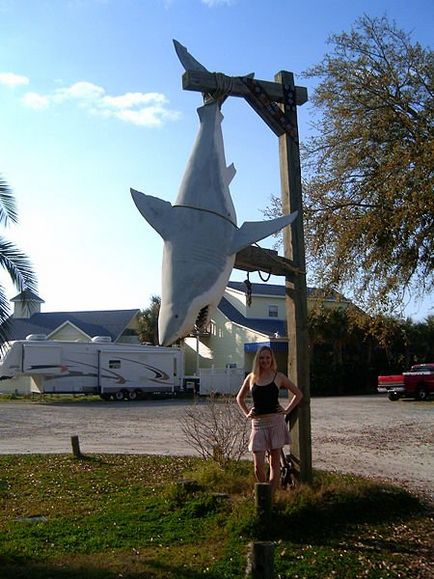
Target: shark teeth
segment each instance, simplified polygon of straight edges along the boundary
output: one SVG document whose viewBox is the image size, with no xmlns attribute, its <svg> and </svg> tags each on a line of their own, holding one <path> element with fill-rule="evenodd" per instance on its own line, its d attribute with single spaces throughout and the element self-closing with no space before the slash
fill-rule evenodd
<svg viewBox="0 0 434 579">
<path fill-rule="evenodd" d="M 198 315 L 195 323 L 195 327 L 196 331 L 202 332 L 206 331 L 206 330 L 208 319 L 209 306 L 204 306 L 200 311 Z"/>
</svg>

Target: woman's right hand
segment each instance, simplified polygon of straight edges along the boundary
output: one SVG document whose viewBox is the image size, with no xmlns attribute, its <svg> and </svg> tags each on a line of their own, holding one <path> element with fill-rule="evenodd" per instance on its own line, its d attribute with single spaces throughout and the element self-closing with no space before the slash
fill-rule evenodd
<svg viewBox="0 0 434 579">
<path fill-rule="evenodd" d="M 246 416 L 247 419 L 251 419 L 254 418 L 255 414 L 254 408 L 252 407 L 249 411 L 247 415 Z"/>
</svg>

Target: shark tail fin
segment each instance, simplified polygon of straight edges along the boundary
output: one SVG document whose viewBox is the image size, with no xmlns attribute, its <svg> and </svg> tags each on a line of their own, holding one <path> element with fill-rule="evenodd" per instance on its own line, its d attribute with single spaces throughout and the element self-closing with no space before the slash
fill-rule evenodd
<svg viewBox="0 0 434 579">
<path fill-rule="evenodd" d="M 164 240 L 167 239 L 171 227 L 173 211 L 172 205 L 168 202 L 155 197 L 144 194 L 131 188 L 130 191 L 136 206 L 139 211 L 145 219 L 157 232 Z"/>
<path fill-rule="evenodd" d="M 180 61 L 186 71 L 192 70 L 193 71 L 199 71 L 208 72 L 206 68 L 200 63 L 188 52 L 187 48 L 177 41 L 178 40 L 173 39 L 173 43 L 177 54 Z"/>
<path fill-rule="evenodd" d="M 242 249 L 271 235 L 279 231 L 293 222 L 296 218 L 298 214 L 298 210 L 289 215 L 285 215 L 275 219 L 258 222 L 245 222 L 236 233 L 231 248 L 230 253 L 236 253 Z"/>
</svg>

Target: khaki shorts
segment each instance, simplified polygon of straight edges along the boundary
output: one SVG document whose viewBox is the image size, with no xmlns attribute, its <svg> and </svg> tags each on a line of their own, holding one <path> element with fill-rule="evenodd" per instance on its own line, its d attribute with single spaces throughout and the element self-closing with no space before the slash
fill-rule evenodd
<svg viewBox="0 0 434 579">
<path fill-rule="evenodd" d="M 280 413 L 268 414 L 253 418 L 250 438 L 249 443 L 249 450 L 253 452 L 260 451 L 267 451 L 280 448 L 290 443 L 290 437 L 287 425 L 285 421 L 285 415 Z"/>
</svg>

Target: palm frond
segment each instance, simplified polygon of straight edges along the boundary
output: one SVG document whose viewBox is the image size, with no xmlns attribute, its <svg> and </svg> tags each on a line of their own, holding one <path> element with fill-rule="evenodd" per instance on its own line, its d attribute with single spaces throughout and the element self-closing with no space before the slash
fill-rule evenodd
<svg viewBox="0 0 434 579">
<path fill-rule="evenodd" d="M 17 212 L 15 199 L 13 194 L 6 181 L 0 175 L 0 224 L 4 225 L 8 224 L 9 220 L 15 223 L 18 221 L 18 216 Z"/>
<path fill-rule="evenodd" d="M 6 270 L 12 281 L 19 291 L 26 289 L 36 292 L 37 290 L 37 285 L 36 276 L 34 272 L 30 261 L 26 254 L 24 253 L 11 242 L 7 241 L 4 237 L 0 236 L 0 266 Z"/>
<path fill-rule="evenodd" d="M 10 338 L 10 306 L 6 296 L 4 288 L 0 285 L 0 354 L 3 354 L 7 342 Z"/>
<path fill-rule="evenodd" d="M 26 254 L 24 253 L 12 243 L 0 236 L 0 267 L 4 268 L 9 275 L 17 290 L 21 292 L 27 289 L 35 293 L 37 285 L 36 276 L 34 272 L 30 261 Z M 17 211 L 14 196 L 5 179 L 0 174 L 0 225 L 8 225 L 9 221 L 16 223 L 18 219 Z M 11 332 L 11 328 L 9 304 L 4 288 L 0 285 L 0 352 L 3 352 L 7 342 L 10 338 Z"/>
</svg>

